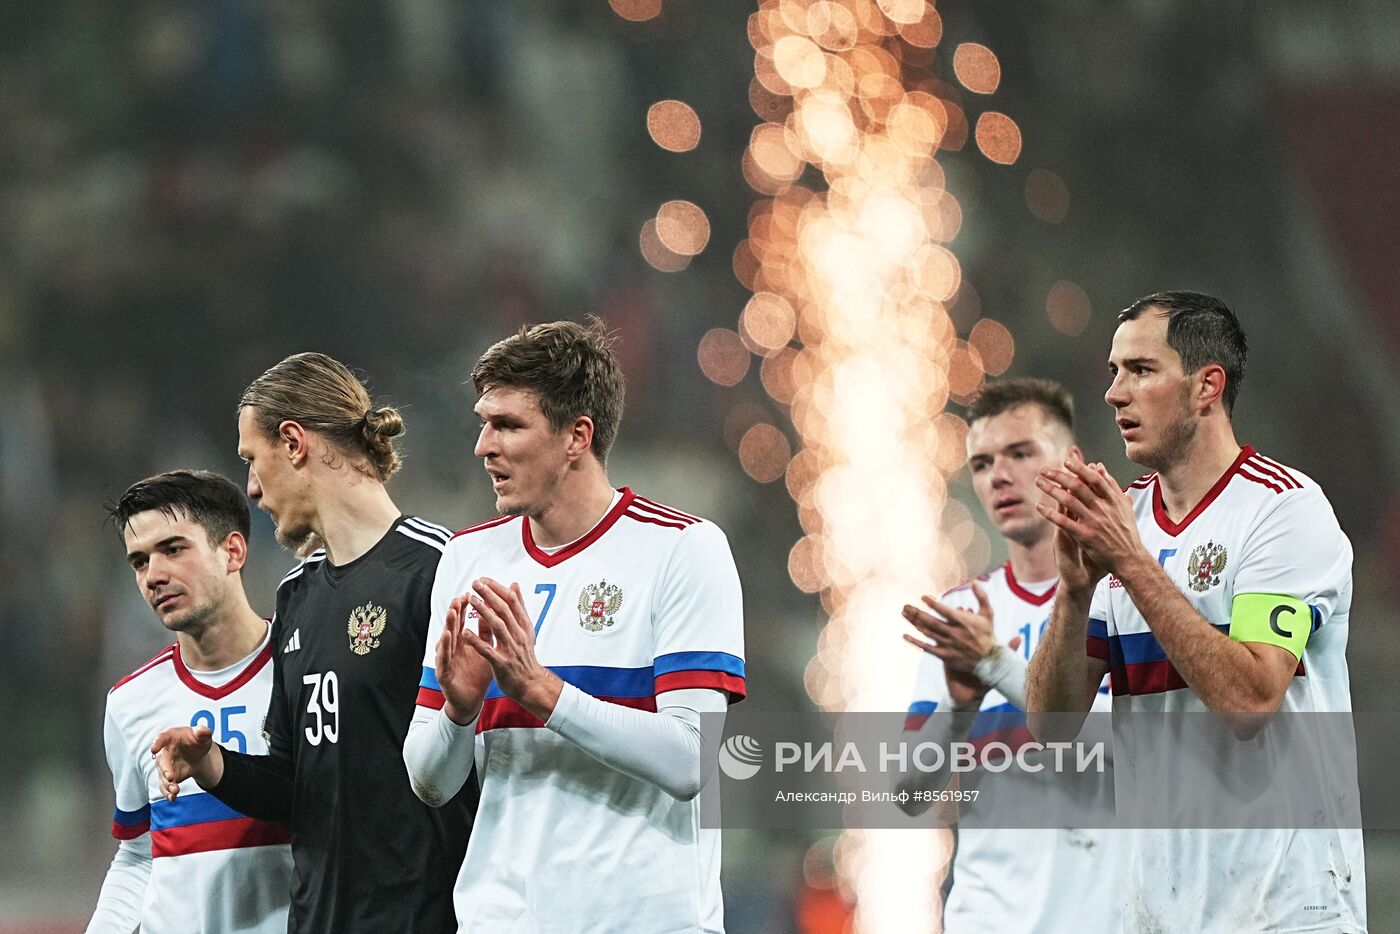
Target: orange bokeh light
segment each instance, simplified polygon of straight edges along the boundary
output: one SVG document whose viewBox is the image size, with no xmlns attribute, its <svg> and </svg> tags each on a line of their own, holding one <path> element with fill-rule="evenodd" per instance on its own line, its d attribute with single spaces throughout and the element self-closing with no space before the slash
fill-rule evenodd
<svg viewBox="0 0 1400 934">
<path fill-rule="evenodd" d="M 675 272 L 685 269 L 689 264 L 691 257 L 675 253 L 661 241 L 658 235 L 656 219 L 651 217 L 643 225 L 640 236 L 640 250 L 645 260 L 657 270 L 665 272 Z"/>
<path fill-rule="evenodd" d="M 663 100 L 652 105 L 648 110 L 647 125 L 650 136 L 661 148 L 674 152 L 685 152 L 695 148 L 701 138 L 701 123 L 694 109 L 680 100 Z"/>
<path fill-rule="evenodd" d="M 999 62 L 994 52 L 983 44 L 967 42 L 959 44 L 954 53 L 954 72 L 960 82 L 970 91 L 980 94 L 992 94 L 998 87 L 1001 75 Z"/>
<path fill-rule="evenodd" d="M 1028 176 L 1025 186 L 1025 199 L 1028 207 L 1035 217 L 1048 223 L 1057 224 L 1063 221 L 1070 207 L 1070 195 L 1067 185 L 1061 177 L 1055 173 L 1044 169 L 1034 169 Z"/>
<path fill-rule="evenodd" d="M 877 0 L 879 9 L 893 24 L 912 24 L 917 23 L 923 18 L 927 3 L 923 0 Z"/>
<path fill-rule="evenodd" d="M 740 443 L 744 435 L 753 425 L 770 420 L 769 410 L 764 406 L 751 402 L 743 401 L 734 405 L 726 415 L 723 424 L 723 435 L 726 445 L 732 450 L 737 452 Z"/>
<path fill-rule="evenodd" d="M 988 375 L 999 376 L 1010 367 L 1014 355 L 1015 343 L 1011 332 L 1001 323 L 989 318 L 984 318 L 977 322 L 969 336 L 968 342 L 980 355 L 985 370 Z"/>
<path fill-rule="evenodd" d="M 920 19 L 915 23 L 899 24 L 898 31 L 902 38 L 912 46 L 918 49 L 933 49 L 942 38 L 942 20 L 932 5 L 928 5 Z"/>
<path fill-rule="evenodd" d="M 819 539 L 812 536 L 805 536 L 794 545 L 789 554 L 788 561 L 789 576 L 797 588 L 805 593 L 814 593 L 820 590 L 826 585 L 827 579 L 822 558 L 822 547 Z"/>
<path fill-rule="evenodd" d="M 747 338 L 746 343 L 764 355 L 770 355 L 787 346 L 792 339 L 796 325 L 796 315 L 790 303 L 780 296 L 770 292 L 758 292 L 748 302 L 741 316 L 741 331 Z"/>
<path fill-rule="evenodd" d="M 859 27 L 855 16 L 847 5 L 827 0 L 819 0 L 808 8 L 807 19 L 807 32 L 821 47 L 834 52 L 845 52 L 855 47 L 859 37 Z"/>
<path fill-rule="evenodd" d="M 794 373 L 794 364 L 800 351 L 790 347 L 785 347 L 772 356 L 765 357 L 760 366 L 760 378 L 763 386 L 773 400 L 784 405 L 791 405 L 795 394 L 796 384 Z"/>
<path fill-rule="evenodd" d="M 771 91 L 756 76 L 749 84 L 749 103 L 755 114 L 767 122 L 780 124 L 792 113 L 793 105 L 791 97 Z"/>
<path fill-rule="evenodd" d="M 1056 330 L 1069 336 L 1077 336 L 1084 330 L 1090 319 L 1092 310 L 1089 298 L 1083 289 L 1073 282 L 1062 280 L 1052 284 L 1046 299 L 1046 311 L 1052 325 Z"/>
<path fill-rule="evenodd" d="M 661 206 L 656 217 L 656 233 L 662 244 L 673 252 L 683 256 L 693 256 L 703 251 L 709 240 L 710 226 L 707 217 L 697 205 L 685 200 L 673 200 L 665 203 Z"/>
<path fill-rule="evenodd" d="M 640 22 L 652 19 L 659 15 L 662 9 L 662 0 L 609 0 L 609 4 L 614 11 L 623 18 L 635 22 Z"/>
<path fill-rule="evenodd" d="M 958 402 L 964 403 L 972 398 L 981 387 L 985 373 L 980 355 L 975 348 L 959 340 L 949 357 L 948 372 L 948 383 L 950 395 Z"/>
<path fill-rule="evenodd" d="M 715 328 L 707 332 L 702 338 L 698 347 L 697 356 L 702 372 L 715 383 L 725 386 L 734 386 L 742 380 L 749 370 L 751 358 L 739 335 L 730 329 Z"/>
<path fill-rule="evenodd" d="M 803 36 L 787 35 L 777 40 L 773 46 L 773 60 L 778 76 L 795 88 L 815 88 L 821 84 L 826 74 L 825 56 L 816 44 Z"/>
<path fill-rule="evenodd" d="M 749 150 L 755 163 L 766 174 L 776 180 L 791 182 L 802 173 L 804 163 L 799 154 L 800 147 L 790 130 L 779 124 L 765 123 L 755 127 L 751 135 Z"/>
<path fill-rule="evenodd" d="M 738 451 L 741 467 L 754 479 L 762 483 L 769 483 L 782 476 L 791 458 L 791 447 L 786 436 L 777 428 L 766 421 L 752 426 L 742 437 Z"/>
<path fill-rule="evenodd" d="M 982 114 L 977 123 L 975 136 L 979 148 L 987 158 L 996 163 L 1008 165 L 1014 163 L 1019 156 L 1022 144 L 1022 139 L 1019 127 L 1009 116 L 994 111 L 990 111 Z"/>
<path fill-rule="evenodd" d="M 756 278 L 760 268 L 759 260 L 754 254 L 750 240 L 746 240 L 740 242 L 736 247 L 732 256 L 732 268 L 736 277 L 741 284 L 751 291 L 756 289 Z"/>
</svg>

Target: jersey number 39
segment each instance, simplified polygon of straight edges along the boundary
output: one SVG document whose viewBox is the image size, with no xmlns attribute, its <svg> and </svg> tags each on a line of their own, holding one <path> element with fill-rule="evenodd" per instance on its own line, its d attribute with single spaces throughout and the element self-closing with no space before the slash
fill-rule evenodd
<svg viewBox="0 0 1400 934">
<path fill-rule="evenodd" d="M 312 673 L 303 676 L 303 683 L 310 686 L 306 709 L 312 724 L 304 729 L 307 741 L 314 746 L 320 745 L 323 740 L 330 743 L 336 743 L 339 735 L 338 682 L 336 673 L 332 670 L 324 673 Z"/>
</svg>

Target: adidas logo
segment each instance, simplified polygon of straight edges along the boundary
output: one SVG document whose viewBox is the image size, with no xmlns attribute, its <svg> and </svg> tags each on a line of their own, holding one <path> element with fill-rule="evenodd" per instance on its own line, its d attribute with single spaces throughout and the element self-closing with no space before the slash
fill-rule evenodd
<svg viewBox="0 0 1400 934">
<path fill-rule="evenodd" d="M 299 628 L 297 628 L 292 635 L 283 650 L 284 655 L 301 649 L 301 641 Z"/>
</svg>

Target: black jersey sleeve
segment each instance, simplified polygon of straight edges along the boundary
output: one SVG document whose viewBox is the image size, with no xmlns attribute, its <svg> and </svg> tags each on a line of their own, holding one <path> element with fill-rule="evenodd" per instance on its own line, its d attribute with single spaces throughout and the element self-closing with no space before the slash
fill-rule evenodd
<svg viewBox="0 0 1400 934">
<path fill-rule="evenodd" d="M 208 790 L 213 796 L 246 816 L 291 825 L 294 765 L 291 752 L 289 712 L 283 684 L 280 647 L 283 637 L 279 614 L 274 614 L 271 637 L 273 652 L 273 683 L 263 728 L 270 754 L 256 755 L 235 752 L 223 747 L 224 773 L 218 785 Z"/>
</svg>

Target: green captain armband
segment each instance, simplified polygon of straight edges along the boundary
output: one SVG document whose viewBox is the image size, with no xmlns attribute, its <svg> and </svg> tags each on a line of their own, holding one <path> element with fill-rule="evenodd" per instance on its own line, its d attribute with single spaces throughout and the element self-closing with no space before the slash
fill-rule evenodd
<svg viewBox="0 0 1400 934">
<path fill-rule="evenodd" d="M 1284 648 L 1300 660 L 1312 630 L 1312 612 L 1310 606 L 1293 596 L 1261 593 L 1236 594 L 1233 600 L 1229 636 L 1237 642 L 1266 643 Z"/>
</svg>

